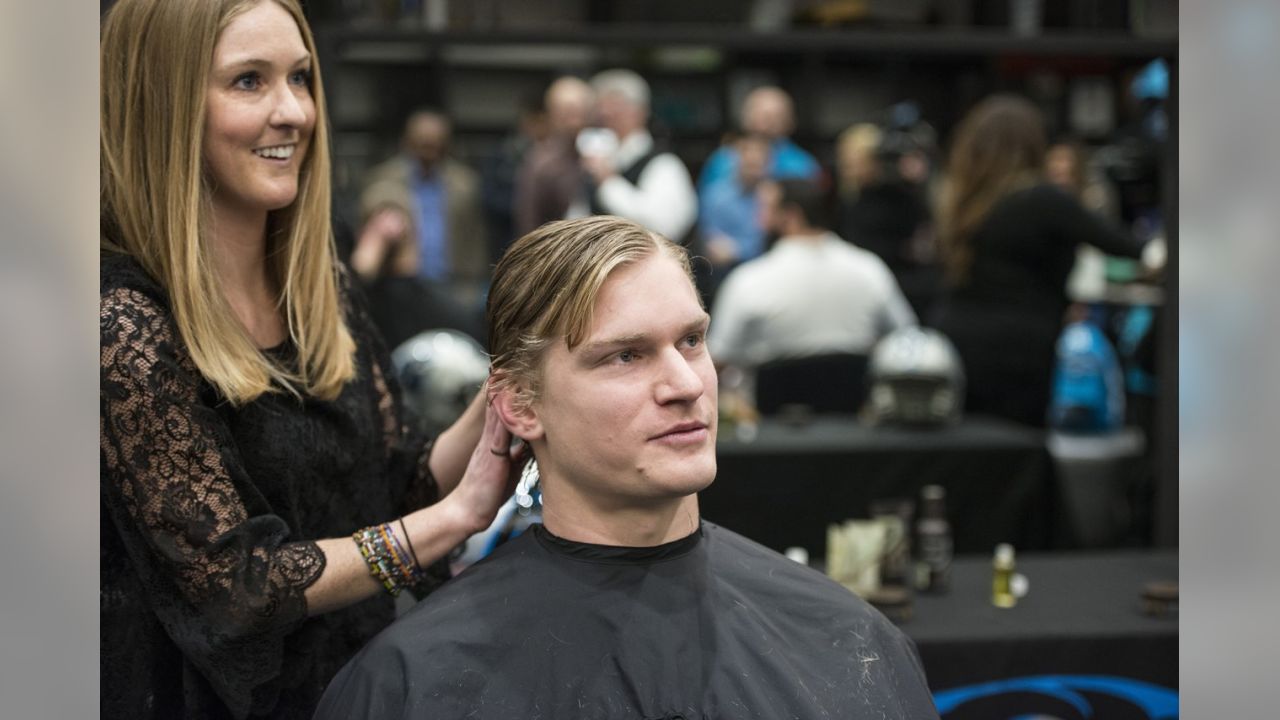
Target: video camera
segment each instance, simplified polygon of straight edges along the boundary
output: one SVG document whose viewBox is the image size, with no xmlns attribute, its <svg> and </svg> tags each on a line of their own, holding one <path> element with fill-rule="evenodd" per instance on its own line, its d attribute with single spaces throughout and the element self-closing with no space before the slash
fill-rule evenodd
<svg viewBox="0 0 1280 720">
<path fill-rule="evenodd" d="M 925 168 L 932 166 L 936 143 L 936 132 L 932 126 L 922 120 L 919 107 L 914 101 L 903 101 L 891 106 L 886 112 L 886 121 L 881 125 L 882 138 L 875 154 L 882 168 L 882 181 L 890 183 L 909 181 L 915 183 L 923 182 L 924 177 L 903 177 L 903 159 L 915 156 L 924 161 Z"/>
</svg>

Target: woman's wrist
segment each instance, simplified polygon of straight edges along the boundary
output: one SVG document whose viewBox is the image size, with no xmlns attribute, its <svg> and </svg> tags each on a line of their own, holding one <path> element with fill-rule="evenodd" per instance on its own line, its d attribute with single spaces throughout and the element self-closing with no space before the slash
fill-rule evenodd
<svg viewBox="0 0 1280 720">
<path fill-rule="evenodd" d="M 410 537 L 421 565 L 428 565 L 446 554 L 452 549 L 488 525 L 481 524 L 481 519 L 458 493 L 452 493 L 441 501 L 403 517 L 405 531 Z"/>
<path fill-rule="evenodd" d="M 480 437 L 485 418 L 483 397 L 484 391 L 483 387 L 460 418 L 437 437 L 427 461 L 429 470 L 436 481 L 441 497 L 448 496 L 458 484 L 466 470 L 472 453 Z"/>
<path fill-rule="evenodd" d="M 460 535 L 459 542 L 487 528 L 491 520 L 484 517 L 466 495 L 465 490 L 454 493 L 441 502 L 442 510 L 447 516 L 446 523 L 452 530 Z"/>
</svg>

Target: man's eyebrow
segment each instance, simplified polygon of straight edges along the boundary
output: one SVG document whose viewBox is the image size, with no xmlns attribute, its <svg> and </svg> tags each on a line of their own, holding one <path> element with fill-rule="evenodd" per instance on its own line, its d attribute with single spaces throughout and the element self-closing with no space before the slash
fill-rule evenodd
<svg viewBox="0 0 1280 720">
<path fill-rule="evenodd" d="M 588 354 L 612 348 L 640 343 L 648 340 L 649 336 L 647 333 L 637 333 L 629 335 L 621 336 L 613 338 L 589 342 L 582 344 L 582 351 Z"/>
<path fill-rule="evenodd" d="M 709 324 L 711 319 L 709 313 L 703 312 L 698 318 L 688 323 L 685 327 L 685 332 L 690 332 L 698 330 L 704 330 Z"/>
<path fill-rule="evenodd" d="M 636 333 L 632 334 L 583 343 L 582 348 L 583 353 L 590 354 L 600 351 L 629 345 L 646 343 L 650 338 L 649 333 Z M 699 317 L 685 324 L 681 331 L 681 335 L 704 330 L 709 323 L 710 315 L 703 313 Z"/>
</svg>

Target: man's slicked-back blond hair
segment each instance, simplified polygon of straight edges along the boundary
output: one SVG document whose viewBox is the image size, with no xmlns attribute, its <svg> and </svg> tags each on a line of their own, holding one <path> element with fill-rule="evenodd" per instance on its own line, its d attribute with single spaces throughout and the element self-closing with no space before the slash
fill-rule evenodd
<svg viewBox="0 0 1280 720">
<path fill-rule="evenodd" d="M 541 356 L 551 342 L 562 339 L 570 350 L 585 340 L 591 326 L 592 313 L 601 288 L 613 270 L 662 252 L 680 264 L 693 282 L 688 253 L 683 247 L 633 222 L 613 216 L 596 216 L 547 223 L 514 242 L 496 266 L 486 312 L 495 389 L 515 388 L 521 404 L 532 402 L 538 395 Z"/>
</svg>

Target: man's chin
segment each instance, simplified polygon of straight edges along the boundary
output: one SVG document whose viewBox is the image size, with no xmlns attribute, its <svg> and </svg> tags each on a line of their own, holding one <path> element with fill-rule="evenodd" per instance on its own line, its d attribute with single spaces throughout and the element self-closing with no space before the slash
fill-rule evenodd
<svg viewBox="0 0 1280 720">
<path fill-rule="evenodd" d="M 714 456 L 703 462 L 691 461 L 682 469 L 679 477 L 673 478 L 674 484 L 678 485 L 683 494 L 693 494 L 704 490 L 714 482 L 717 468 Z"/>
</svg>

